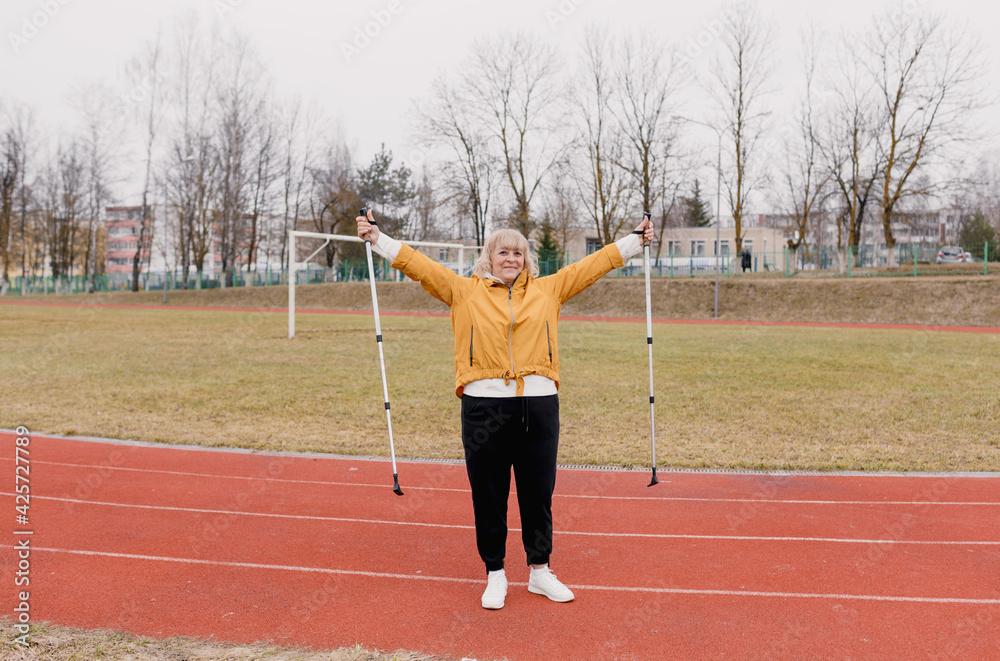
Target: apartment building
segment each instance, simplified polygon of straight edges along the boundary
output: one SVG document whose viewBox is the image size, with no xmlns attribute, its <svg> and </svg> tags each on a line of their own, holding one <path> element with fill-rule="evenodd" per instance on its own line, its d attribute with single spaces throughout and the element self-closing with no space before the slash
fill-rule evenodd
<svg viewBox="0 0 1000 661">
<path fill-rule="evenodd" d="M 106 271 L 109 274 L 132 272 L 134 257 L 138 248 L 143 224 L 143 208 L 139 206 L 106 207 L 106 218 L 104 222 L 106 233 L 105 245 Z M 148 219 L 144 239 L 145 243 L 141 255 L 144 272 L 150 261 L 150 231 Z"/>
</svg>

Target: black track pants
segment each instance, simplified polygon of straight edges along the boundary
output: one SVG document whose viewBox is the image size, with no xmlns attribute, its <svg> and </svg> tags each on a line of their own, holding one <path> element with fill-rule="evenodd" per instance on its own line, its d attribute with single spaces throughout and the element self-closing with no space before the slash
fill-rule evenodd
<svg viewBox="0 0 1000 661">
<path fill-rule="evenodd" d="M 474 507 L 477 547 L 488 572 L 504 568 L 507 528 L 507 513 L 511 468 L 514 472 L 522 526 L 522 539 L 529 564 L 548 564 L 552 546 L 552 526 L 551 503 L 555 484 L 559 426 L 558 396 L 499 398 L 483 398 L 464 395 L 462 399 L 462 436 Z"/>
</svg>

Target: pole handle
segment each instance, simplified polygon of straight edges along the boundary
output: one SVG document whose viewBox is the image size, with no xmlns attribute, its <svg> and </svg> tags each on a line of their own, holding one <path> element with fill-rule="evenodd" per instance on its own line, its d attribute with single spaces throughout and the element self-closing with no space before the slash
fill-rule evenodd
<svg viewBox="0 0 1000 661">
<path fill-rule="evenodd" d="M 367 220 L 369 208 L 364 207 L 359 210 L 359 215 L 365 217 Z M 369 224 L 378 227 L 376 222 L 373 218 L 368 220 Z M 366 234 L 365 242 L 371 245 L 371 242 L 369 238 L 368 239 Z"/>
</svg>

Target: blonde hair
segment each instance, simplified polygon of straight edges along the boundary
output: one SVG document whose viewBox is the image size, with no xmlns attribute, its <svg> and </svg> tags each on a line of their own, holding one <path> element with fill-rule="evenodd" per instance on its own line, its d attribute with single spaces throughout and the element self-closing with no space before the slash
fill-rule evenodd
<svg viewBox="0 0 1000 661">
<path fill-rule="evenodd" d="M 491 274 L 492 268 L 492 254 L 499 248 L 521 252 L 524 258 L 524 269 L 533 277 L 538 277 L 539 270 L 533 255 L 530 251 L 528 240 L 518 230 L 506 228 L 494 231 L 487 239 L 484 246 L 474 264 L 474 275 L 484 278 Z"/>
</svg>

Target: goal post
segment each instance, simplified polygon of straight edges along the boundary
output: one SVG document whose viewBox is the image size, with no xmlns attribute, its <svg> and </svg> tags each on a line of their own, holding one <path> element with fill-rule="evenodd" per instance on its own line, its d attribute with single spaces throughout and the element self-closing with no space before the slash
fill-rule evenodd
<svg viewBox="0 0 1000 661">
<path fill-rule="evenodd" d="M 289 234 L 288 301 L 288 336 L 291 340 L 295 335 L 295 301 L 296 275 L 298 271 L 304 269 L 309 261 L 319 253 L 332 241 L 342 241 L 350 243 L 363 243 L 362 239 L 355 235 L 343 235 L 291 230 Z M 480 247 L 453 243 L 414 241 L 404 241 L 407 245 L 417 248 L 435 248 L 453 250 L 458 250 L 458 261 L 453 269 L 461 275 L 466 263 L 466 250 L 477 254 Z M 299 262 L 297 258 L 296 238 L 301 239 L 318 239 L 324 242 L 307 257 Z"/>
</svg>

